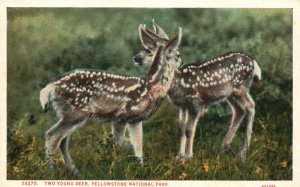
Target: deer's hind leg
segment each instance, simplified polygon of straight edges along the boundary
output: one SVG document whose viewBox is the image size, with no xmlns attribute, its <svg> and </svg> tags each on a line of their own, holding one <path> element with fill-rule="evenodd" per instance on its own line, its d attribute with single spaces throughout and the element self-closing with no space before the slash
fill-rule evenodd
<svg viewBox="0 0 300 187">
<path fill-rule="evenodd" d="M 79 171 L 78 170 L 73 163 L 71 158 L 69 154 L 68 145 L 68 136 L 70 136 L 76 129 L 79 125 L 79 121 L 76 120 L 66 120 L 65 118 L 61 118 L 55 125 L 46 132 L 46 138 L 45 142 L 46 152 L 46 162 L 47 162 L 52 165 L 53 163 L 53 156 L 58 150 L 59 148 L 61 155 L 62 153 L 63 158 L 69 172 L 73 173 L 75 175 L 79 175 Z M 86 121 L 84 120 L 80 121 L 80 122 L 84 123 Z"/>
<path fill-rule="evenodd" d="M 197 109 L 191 109 L 193 108 L 188 109 L 186 120 L 185 132 L 186 138 L 185 155 L 185 159 L 191 159 L 193 156 L 193 144 L 195 136 L 196 129 L 198 122 L 199 118 L 205 114 L 207 110 L 207 108 L 202 106 Z"/>
<path fill-rule="evenodd" d="M 204 113 L 204 108 L 201 108 L 201 110 L 196 110 L 192 109 L 188 110 L 188 114 L 187 116 L 185 129 L 186 139 L 185 155 L 185 159 L 191 159 L 193 156 L 193 145 L 195 134 L 196 129 L 198 122 L 199 117 L 203 115 Z"/>
<path fill-rule="evenodd" d="M 64 120 L 62 119 L 61 119 L 46 132 L 45 137 L 46 158 L 46 162 L 47 162 L 52 165 L 53 164 L 53 160 L 52 160 L 51 156 L 56 153 L 61 141 L 63 138 L 63 137 L 62 133 L 58 134 L 59 133 L 55 133 L 60 127 L 61 126 L 64 124 Z"/>
<path fill-rule="evenodd" d="M 72 159 L 69 153 L 69 147 L 70 135 L 66 136 L 68 137 L 63 138 L 60 144 L 59 149 L 60 147 L 60 152 L 63 157 L 64 163 L 65 163 L 67 168 L 69 172 L 75 175 L 79 175 L 79 171 L 73 163 Z"/>
<path fill-rule="evenodd" d="M 250 144 L 252 131 L 254 118 L 255 114 L 255 103 L 251 96 L 247 91 L 246 93 L 245 102 L 246 116 L 246 120 L 247 124 L 244 136 L 244 140 L 243 144 L 240 149 L 238 155 L 240 160 L 243 162 L 246 160 L 247 154 Z"/>
<path fill-rule="evenodd" d="M 248 92 L 247 89 L 242 87 L 231 95 L 232 96 L 228 97 L 228 101 L 232 107 L 232 111 L 233 111 L 231 124 L 225 137 L 223 140 L 221 147 L 221 151 L 224 151 L 229 148 L 233 138 L 244 117 L 246 117 L 247 123 L 246 130 L 244 136 L 244 141 L 242 146 L 239 151 L 238 157 L 243 163 L 246 159 L 247 155 L 247 151 L 249 147 L 252 131 L 253 122 L 255 113 L 255 104 L 252 98 Z"/>
<path fill-rule="evenodd" d="M 231 146 L 230 146 L 236 132 L 239 127 L 245 116 L 245 96 L 243 92 L 237 92 L 239 93 L 234 93 L 230 96 L 229 96 L 227 100 L 231 107 L 232 113 L 231 123 L 230 124 L 227 133 L 224 138 L 221 145 L 221 152 L 224 152 L 230 149 Z"/>
<path fill-rule="evenodd" d="M 116 145 L 121 146 L 124 144 L 125 136 L 127 125 L 123 123 L 112 122 L 112 129 L 113 141 Z"/>
</svg>

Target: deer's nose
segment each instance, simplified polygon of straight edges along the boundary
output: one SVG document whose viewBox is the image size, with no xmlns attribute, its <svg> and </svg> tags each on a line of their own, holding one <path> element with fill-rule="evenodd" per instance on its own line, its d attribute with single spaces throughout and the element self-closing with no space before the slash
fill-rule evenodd
<svg viewBox="0 0 300 187">
<path fill-rule="evenodd" d="M 135 55 L 132 59 L 133 62 L 136 62 L 136 58 L 137 59 Z"/>
<path fill-rule="evenodd" d="M 138 65 L 142 65 L 142 63 L 140 59 L 141 58 L 139 58 L 135 56 L 132 58 L 133 63 Z"/>
</svg>

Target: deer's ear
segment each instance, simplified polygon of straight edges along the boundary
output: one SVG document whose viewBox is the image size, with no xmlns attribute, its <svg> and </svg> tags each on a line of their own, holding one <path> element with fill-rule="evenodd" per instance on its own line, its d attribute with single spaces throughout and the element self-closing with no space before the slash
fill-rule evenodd
<svg viewBox="0 0 300 187">
<path fill-rule="evenodd" d="M 174 50 L 178 49 L 179 46 L 181 42 L 182 34 L 182 29 L 180 26 L 178 29 L 178 32 L 176 36 L 167 44 L 166 49 L 172 51 L 170 50 Z"/>
<path fill-rule="evenodd" d="M 156 43 L 155 38 L 149 34 L 146 30 L 146 29 L 145 25 L 140 25 L 139 28 L 139 34 L 140 40 L 142 44 L 145 47 L 143 48 L 149 49 L 153 49 L 155 47 Z"/>
<path fill-rule="evenodd" d="M 156 20 L 152 19 L 152 24 L 154 33 L 157 33 L 157 30 L 155 25 L 155 21 Z"/>
<path fill-rule="evenodd" d="M 160 26 L 155 23 L 154 19 L 152 19 L 153 29 L 154 27 L 154 32 L 160 36 L 160 37 L 164 39 L 169 40 L 169 37 L 168 36 L 165 32 Z"/>
<path fill-rule="evenodd" d="M 161 40 L 161 37 L 159 35 L 152 31 L 147 28 L 145 28 L 145 30 L 147 33 L 148 34 L 153 38 L 153 39 L 159 41 L 157 40 Z"/>
</svg>

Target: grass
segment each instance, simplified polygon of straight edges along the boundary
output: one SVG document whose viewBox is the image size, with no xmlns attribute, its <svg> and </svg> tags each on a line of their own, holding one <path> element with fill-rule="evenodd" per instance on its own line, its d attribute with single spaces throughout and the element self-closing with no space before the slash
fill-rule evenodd
<svg viewBox="0 0 300 187">
<path fill-rule="evenodd" d="M 252 137 L 251 148 L 249 152 L 247 162 L 241 163 L 237 158 L 237 152 L 242 140 L 242 127 L 234 140 L 231 151 L 221 154 L 219 152 L 219 145 L 226 131 L 226 126 L 222 121 L 230 116 L 221 117 L 218 123 L 213 121 L 206 123 L 216 114 L 209 114 L 200 120 L 196 134 L 193 159 L 185 162 L 176 160 L 176 153 L 179 141 L 177 134 L 177 122 L 175 118 L 176 112 L 169 103 L 164 102 L 156 114 L 144 124 L 144 164 L 139 164 L 134 160 L 132 147 L 127 139 L 125 146 L 121 148 L 115 147 L 111 142 L 109 137 L 110 131 L 110 124 L 94 121 L 89 121 L 87 125 L 73 134 L 70 146 L 70 151 L 74 161 L 83 175 L 80 179 L 123 180 L 240 180 L 292 180 L 292 151 L 291 147 L 280 140 L 287 138 L 270 132 L 270 125 L 271 119 L 256 118 L 254 131 Z M 68 174 L 59 155 L 56 156 L 55 162 L 56 164 L 54 172 L 50 170 L 44 161 L 44 132 L 55 122 L 51 112 L 45 114 L 41 113 L 36 118 L 36 122 L 30 125 L 28 121 L 28 115 L 25 115 L 22 121 L 13 129 L 9 130 L 8 142 L 10 146 L 8 152 L 14 155 L 9 155 L 8 170 L 8 179 L 79 179 L 69 174 Z M 161 115 L 169 116 L 169 118 L 161 118 Z"/>
</svg>

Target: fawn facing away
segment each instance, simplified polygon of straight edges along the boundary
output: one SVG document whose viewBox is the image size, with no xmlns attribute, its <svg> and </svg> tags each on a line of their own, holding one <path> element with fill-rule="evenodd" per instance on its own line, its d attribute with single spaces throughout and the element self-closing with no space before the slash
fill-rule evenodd
<svg viewBox="0 0 300 187">
<path fill-rule="evenodd" d="M 131 142 L 134 148 L 135 156 L 142 160 L 143 155 L 142 150 L 143 137 L 142 132 L 142 125 L 141 121 L 145 119 L 156 110 L 162 99 L 167 93 L 171 85 L 175 72 L 181 64 L 176 52 L 181 40 L 182 32 L 180 27 L 176 36 L 169 42 L 165 43 L 157 42 L 159 38 L 154 38 L 140 24 L 139 31 L 140 35 L 145 43 L 150 46 L 156 46 L 152 60 L 152 65 L 148 74 L 143 78 L 121 75 L 95 70 L 76 70 L 67 74 L 60 79 L 50 83 L 40 91 L 40 101 L 43 109 L 45 109 L 49 102 L 52 101 L 53 107 L 59 120 L 55 125 L 46 132 L 46 159 L 49 164 L 53 164 L 52 155 L 59 150 L 62 156 L 67 169 L 75 175 L 80 175 L 79 171 L 75 166 L 69 154 L 68 145 L 70 135 L 80 126 L 84 124 L 87 119 L 94 117 L 113 121 L 113 135 L 117 138 L 124 134 L 127 122 L 130 135 Z M 118 143 L 122 144 L 122 138 L 118 138 Z"/>
<path fill-rule="evenodd" d="M 168 93 L 169 98 L 175 105 L 179 107 L 179 124 L 180 138 L 179 151 L 177 157 L 181 159 L 191 159 L 193 155 L 193 143 L 195 134 L 195 130 L 199 117 L 203 116 L 206 110 L 208 105 L 224 100 L 231 106 L 232 116 L 231 121 L 227 133 L 222 142 L 221 147 L 221 152 L 228 150 L 236 132 L 244 118 L 246 118 L 247 125 L 242 146 L 239 151 L 238 157 L 243 163 L 246 159 L 249 148 L 255 111 L 255 103 L 249 92 L 250 87 L 253 81 L 255 82 L 261 80 L 261 70 L 256 61 L 243 53 L 228 53 L 204 62 L 191 64 L 180 67 L 179 71 L 175 73 L 175 77 L 171 87 Z M 133 57 L 133 61 L 138 64 L 151 64 L 151 58 L 157 49 L 144 43 L 142 37 L 141 39 L 145 49 Z M 156 37 L 160 37 L 160 41 L 167 43 L 169 39 L 167 35 L 161 27 L 156 24 L 153 19 L 154 32 L 148 30 L 148 33 Z"/>
</svg>

